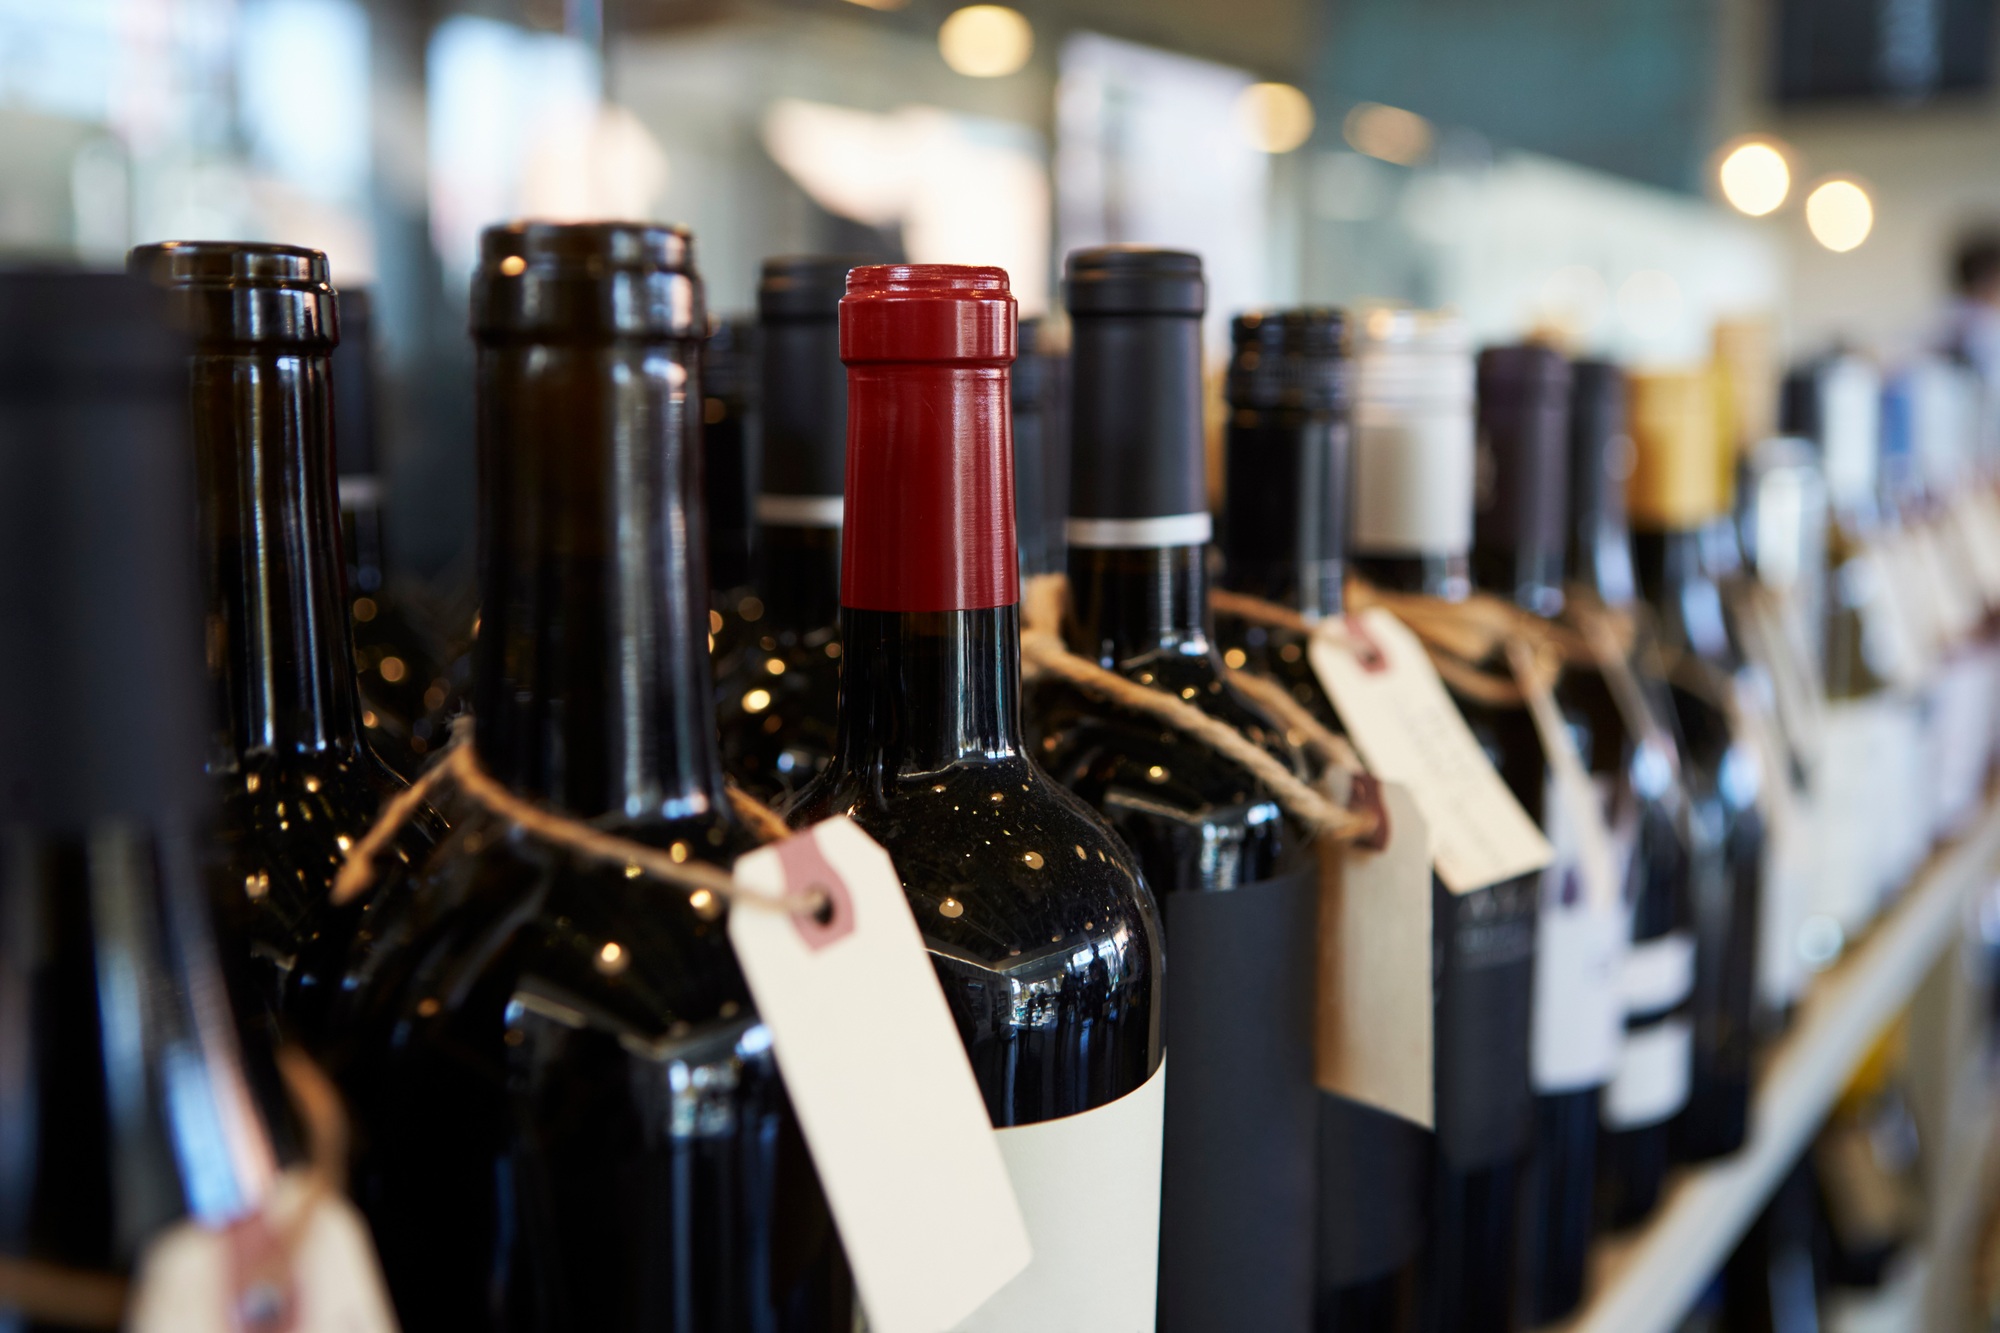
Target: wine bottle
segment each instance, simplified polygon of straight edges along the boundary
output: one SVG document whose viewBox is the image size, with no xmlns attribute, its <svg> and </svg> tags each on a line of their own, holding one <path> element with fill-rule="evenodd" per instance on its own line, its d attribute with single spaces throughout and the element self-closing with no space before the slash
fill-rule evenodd
<svg viewBox="0 0 2000 1333">
<path fill-rule="evenodd" d="M 1342 614 L 1348 526 L 1347 499 L 1352 446 L 1351 364 L 1346 316 L 1334 309 L 1239 314 L 1232 323 L 1233 354 L 1225 384 L 1229 411 L 1225 450 L 1225 498 L 1218 534 L 1223 588 L 1295 609 L 1308 622 Z M 1326 725 L 1337 728 L 1339 720 L 1313 674 L 1300 635 L 1232 619 L 1222 622 L 1226 661 L 1278 680 Z"/>
<path fill-rule="evenodd" d="M 1352 374 L 1346 317 L 1338 310 L 1310 309 L 1240 315 L 1232 322 L 1233 355 L 1227 378 L 1226 493 L 1219 533 L 1224 588 L 1284 605 L 1310 621 L 1343 613 L 1352 443 Z M 1319 1204 L 1314 1327 L 1331 1332 L 1407 1329 L 1414 1318 L 1415 1261 L 1424 1233 L 1427 1143 L 1421 1131 L 1386 1112 L 1323 1092 L 1319 1099 Z M 1232 618 L 1222 622 L 1226 662 L 1278 679 L 1329 728 L 1339 730 L 1339 719 L 1307 661 L 1303 635 Z"/>
<path fill-rule="evenodd" d="M 1598 1215 L 1612 1229 L 1633 1225 L 1653 1211 L 1668 1167 L 1668 1124 L 1687 1102 L 1692 1032 L 1689 1007 L 1693 973 L 1686 793 L 1682 789 L 1665 682 L 1643 670 L 1655 654 L 1641 637 L 1626 661 L 1643 695 L 1620 702 L 1603 672 L 1575 670 L 1565 674 L 1559 697 L 1589 720 L 1588 769 L 1608 795 L 1609 824 L 1623 872 L 1623 898 L 1630 920 L 1629 946 L 1620 970 L 1625 1032 L 1617 1068 L 1602 1097 L 1597 1172 Z M 1626 517 L 1624 474 L 1629 466 L 1624 373 L 1605 361 L 1578 361 L 1572 366 L 1570 569 L 1577 595 L 1629 616 L 1636 610 L 1637 589 Z"/>
<path fill-rule="evenodd" d="M 1318 874 L 1308 834 L 1290 821 L 1268 787 L 1238 762 L 1143 715 L 1049 675 L 1028 696 L 1029 738 L 1046 772 L 1095 808 L 1133 851 L 1164 912 L 1175 977 L 1166 994 L 1165 1032 L 1184 1070 L 1167 1089 L 1161 1227 L 1159 1328 L 1174 1333 L 1230 1326 L 1304 1330 L 1312 1309 L 1316 1108 L 1313 1050 Z M 1071 513 L 1066 526 L 1070 596 L 1061 631 L 1072 652 L 1138 685 L 1182 699 L 1294 763 L 1277 727 L 1227 683 L 1209 629 L 1200 326 L 1207 298 L 1199 256 L 1168 250 L 1105 246 L 1068 255 L 1064 289 L 1072 333 Z"/>
<path fill-rule="evenodd" d="M 336 293 L 339 336 L 329 362 L 333 451 L 337 465 L 341 547 L 346 557 L 346 581 L 363 735 L 380 758 L 404 777 L 415 777 L 430 751 L 448 737 L 449 719 L 462 709 L 469 670 L 463 656 L 470 642 L 454 643 L 436 632 L 388 579 L 385 509 L 386 489 L 378 458 L 372 295 L 367 288 L 352 288 Z"/>
<path fill-rule="evenodd" d="M 1691 1007 L 1693 1045 L 1688 1103 L 1671 1128 L 1673 1152 L 1683 1160 L 1701 1160 L 1733 1152 L 1747 1136 L 1764 828 L 1758 806 L 1759 762 L 1751 746 L 1732 729 L 1732 696 L 1739 664 L 1704 545 L 1729 518 L 1717 426 L 1708 380 L 1699 373 L 1659 372 L 1628 376 L 1628 423 L 1635 459 L 1627 490 L 1639 586 L 1658 624 L 1660 651 L 1667 662 L 1673 713 L 1683 745 L 1683 773 L 1689 794 L 1690 902 L 1695 940 L 1695 970 Z"/>
<path fill-rule="evenodd" d="M 1436 1129 L 1423 1288 L 1423 1325 L 1428 1331 L 1506 1329 L 1515 1309 L 1520 1172 L 1534 1123 L 1529 1056 L 1539 874 L 1526 874 L 1459 895 L 1433 881 Z M 1386 589 L 1459 602 L 1469 591 L 1475 490 L 1474 369 L 1462 323 L 1451 317 L 1416 310 L 1370 311 L 1357 350 L 1353 564 L 1359 575 Z M 1540 746 L 1525 710 L 1476 708 L 1461 703 L 1462 711 L 1510 787 L 1536 810 L 1542 783 Z"/>
<path fill-rule="evenodd" d="M 23 1331 L 116 1326 L 129 1310 L 124 1280 L 161 1262 L 163 1233 L 184 1256 L 191 1237 L 270 1238 L 262 1220 L 295 1153 L 264 1025 L 237 1021 L 258 1004 L 248 982 L 240 893 L 219 892 L 211 874 L 213 787 L 202 779 L 208 696 L 202 672 L 194 497 L 187 439 L 187 347 L 163 294 L 127 276 L 48 269 L 0 274 L 0 643 L 0 945 L 0 1267 L 9 1270 L 0 1299 L 0 1327 Z M 197 1282 L 176 1292 L 180 1316 L 210 1300 L 226 1306 L 231 1328 L 267 1329 L 270 1311 Z M 38 1290 L 19 1266 L 52 1268 L 56 1285 Z M 331 1272 L 367 1287 L 371 1272 Z"/>
<path fill-rule="evenodd" d="M 718 706 L 725 766 L 733 778 L 754 794 L 782 802 L 794 796 L 824 768 L 833 747 L 833 718 L 840 671 L 838 582 L 848 414 L 845 372 L 839 361 L 837 313 L 851 259 L 839 256 L 766 260 L 760 285 L 762 479 L 755 506 L 759 532 L 758 594 L 762 615 L 744 627 L 735 653 L 718 684 Z"/>
<path fill-rule="evenodd" d="M 851 1288 L 813 1167 L 715 904 L 544 842 L 469 801 L 451 835 L 413 881 L 376 894 L 338 1006 L 337 1070 L 360 1114 L 355 1193 L 370 1217 L 406 1329 L 850 1330 Z M 478 762 L 510 792 L 572 820 L 700 862 L 725 865 L 755 844 L 726 801 L 714 730 L 700 477 L 702 295 L 686 231 L 653 225 L 521 223 L 487 229 L 471 297 L 478 352 L 482 626 L 474 665 Z"/>
<path fill-rule="evenodd" d="M 1532 1072 L 1535 1095 L 1533 1136 L 1525 1172 L 1521 1211 L 1522 1315 L 1535 1326 L 1565 1317 L 1581 1301 L 1588 1247 L 1593 1232 L 1597 1131 L 1604 1088 L 1614 1074 L 1623 1015 L 1618 993 L 1622 917 L 1610 901 L 1594 901 L 1577 814 L 1566 803 L 1558 771 L 1523 710 L 1481 709 L 1489 744 L 1523 805 L 1545 829 L 1557 855 L 1541 875 L 1533 990 Z M 1473 570 L 1477 584 L 1531 612 L 1552 617 L 1563 610 L 1569 516 L 1571 366 L 1552 348 L 1527 344 L 1485 349 L 1478 360 L 1478 393 L 1482 485 L 1476 506 Z M 1615 757 L 1623 734 L 1616 719 L 1573 706 L 1579 671 L 1573 664 L 1564 675 L 1563 723 L 1580 755 L 1593 756 L 1602 741 Z M 1616 785 L 1619 769 L 1615 761 L 1597 796 Z"/>
<path fill-rule="evenodd" d="M 330 353 L 340 334 L 326 257 L 318 251 L 262 243 L 172 242 L 133 250 L 129 269 L 166 289 L 195 344 L 190 363 L 193 442 L 202 536 L 210 669 L 218 699 L 207 767 L 222 791 L 218 829 L 230 882 L 252 907 L 251 947 L 268 996 L 281 1009 L 301 956 L 333 924 L 329 895 L 348 850 L 370 829 L 383 802 L 407 786 L 371 749 L 357 696 L 331 447 Z M 392 855 L 408 863 L 425 857 L 444 827 L 427 809 L 400 832 Z M 309 976 L 299 974 L 301 1013 L 317 1008 Z"/>
<path fill-rule="evenodd" d="M 1141 1329 L 1155 1322 L 1163 1071 L 1161 927 L 1155 902 L 1130 854 L 1096 815 L 1032 764 L 1022 735 L 1008 369 L 1015 352 L 1014 304 L 1004 269 L 892 264 L 853 269 L 839 319 L 851 402 L 841 586 L 843 665 L 834 760 L 787 815 L 798 826 L 841 812 L 856 820 L 893 858 L 963 1038 L 1024 1212 L 1035 1253 L 1030 1266 L 961 1326 L 984 1333 L 1040 1328 Z"/>
</svg>

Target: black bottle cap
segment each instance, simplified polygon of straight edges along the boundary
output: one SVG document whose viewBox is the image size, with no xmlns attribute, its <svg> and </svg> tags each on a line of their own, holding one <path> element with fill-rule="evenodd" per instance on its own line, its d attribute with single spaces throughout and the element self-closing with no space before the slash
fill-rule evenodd
<svg viewBox="0 0 2000 1333">
<path fill-rule="evenodd" d="M 1586 360 L 1573 363 L 1570 404 L 1570 514 L 1573 534 L 1592 531 L 1607 517 L 1622 525 L 1625 505 L 1623 479 L 1630 461 L 1623 457 L 1626 409 L 1625 377 L 1621 367 L 1609 362 Z"/>
<path fill-rule="evenodd" d="M 320 251 L 278 243 L 178 241 L 136 247 L 128 258 L 128 272 L 174 292 L 180 319 L 198 344 L 237 343 L 302 346 L 328 350 L 339 340 L 339 317 L 327 257 Z"/>
<path fill-rule="evenodd" d="M 1178 315 L 1199 317 L 1206 312 L 1206 289 L 1200 257 L 1193 253 L 1136 246 L 1113 245 L 1074 251 L 1067 257 L 1064 282 L 1066 307 L 1071 315 Z"/>
<path fill-rule="evenodd" d="M 1351 366 L 1346 315 L 1335 308 L 1310 308 L 1239 314 L 1232 322 L 1232 357 L 1226 381 L 1226 397 L 1231 407 L 1258 410 L 1290 409 L 1310 412 L 1347 410 L 1351 400 Z"/>
<path fill-rule="evenodd" d="M 188 345 L 166 295 L 124 275 L 45 269 L 0 273 L 0 645 L 0 822 L 71 833 L 112 817 L 157 825 L 196 814 L 208 804 L 209 785 L 202 771 L 209 694 L 202 666 L 191 453 L 186 444 Z"/>
<path fill-rule="evenodd" d="M 1781 434 L 1807 439 L 1818 445 L 1823 443 L 1824 415 L 1820 389 L 1820 364 L 1813 363 L 1790 370 L 1782 381 L 1778 427 Z"/>
<path fill-rule="evenodd" d="M 1232 323 L 1233 354 L 1227 378 L 1227 398 L 1232 409 L 1225 456 L 1225 500 L 1218 537 L 1230 586 L 1264 596 L 1279 595 L 1317 613 L 1336 595 L 1348 539 L 1349 475 L 1352 465 L 1350 373 L 1345 315 L 1329 308 L 1240 314 Z"/>
<path fill-rule="evenodd" d="M 1478 360 L 1479 453 L 1475 489 L 1475 549 L 1510 561 L 1517 572 L 1517 587 L 1530 583 L 1559 584 L 1567 547 L 1569 520 L 1569 423 L 1570 367 L 1565 358 L 1547 346 L 1526 344 L 1484 349 Z"/>
<path fill-rule="evenodd" d="M 702 339 L 708 323 L 693 262 L 691 235 L 681 227 L 638 223 L 565 223 L 517 222 L 488 228 L 482 235 L 480 261 L 472 282 L 471 327 L 476 337 L 491 340 L 518 338 L 529 340 Z"/>
<path fill-rule="evenodd" d="M 858 255 L 808 255 L 769 258 L 763 262 L 758 290 L 758 311 L 760 320 L 766 323 L 779 320 L 837 320 L 839 300 L 845 295 L 847 275 L 850 269 L 875 262 Z"/>
<path fill-rule="evenodd" d="M 757 292 L 761 334 L 763 456 L 761 494 L 774 496 L 832 498 L 844 493 L 847 419 L 847 370 L 840 358 L 838 314 L 848 271 L 868 262 L 855 256 L 801 256 L 766 260 Z M 772 511 L 771 523 L 808 516 L 816 527 L 833 517 L 830 508 L 825 513 Z"/>
<path fill-rule="evenodd" d="M 372 295 L 366 288 L 349 288 L 336 293 L 341 340 L 331 357 L 331 384 L 337 470 L 342 477 L 374 475 L 377 465 Z"/>
<path fill-rule="evenodd" d="M 1074 252 L 1067 259 L 1065 289 L 1072 326 L 1070 543 L 1074 546 L 1143 546 L 1188 544 L 1206 540 L 1206 529 L 1192 517 L 1206 514 L 1200 320 L 1206 305 L 1199 256 L 1177 251 L 1106 247 Z M 1144 529 L 1120 529 L 1119 523 L 1164 518 L 1187 518 L 1182 530 L 1158 539 Z"/>
</svg>

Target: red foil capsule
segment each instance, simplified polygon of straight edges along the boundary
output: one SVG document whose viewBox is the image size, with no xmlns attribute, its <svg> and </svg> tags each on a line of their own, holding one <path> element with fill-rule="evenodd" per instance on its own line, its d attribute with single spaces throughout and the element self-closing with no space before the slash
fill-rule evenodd
<svg viewBox="0 0 2000 1333">
<path fill-rule="evenodd" d="M 947 265 L 881 265 L 852 269 L 840 307 L 840 350 L 850 376 L 841 601 L 852 609 L 899 612 L 975 610 L 1018 602 L 1009 371 L 1016 352 L 1016 304 L 1003 268 Z"/>
</svg>

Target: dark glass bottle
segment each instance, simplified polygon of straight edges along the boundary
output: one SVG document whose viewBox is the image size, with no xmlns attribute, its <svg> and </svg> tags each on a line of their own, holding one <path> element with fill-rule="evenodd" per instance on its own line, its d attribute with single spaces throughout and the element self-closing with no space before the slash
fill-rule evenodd
<svg viewBox="0 0 2000 1333">
<path fill-rule="evenodd" d="M 725 767 L 751 793 L 783 804 L 823 770 L 833 749 L 833 721 L 840 671 L 838 586 L 848 417 L 845 371 L 839 361 L 837 313 L 851 259 L 844 256 L 767 259 L 760 284 L 762 478 L 755 505 L 759 527 L 756 587 L 762 614 L 744 626 L 718 681 L 718 710 Z"/>
<path fill-rule="evenodd" d="M 1222 587 L 1297 610 L 1308 622 L 1342 614 L 1349 520 L 1347 505 L 1352 445 L 1351 382 L 1347 321 L 1338 310 L 1309 309 L 1239 315 L 1231 324 L 1234 349 L 1226 383 L 1229 412 L 1225 451 L 1225 500 L 1218 533 Z M 1337 727 L 1338 720 L 1313 674 L 1301 636 L 1232 619 L 1221 622 L 1227 661 L 1278 679 L 1325 724 Z"/>
<path fill-rule="evenodd" d="M 407 1330 L 850 1330 L 849 1283 L 820 1188 L 719 914 L 700 911 L 683 891 L 560 851 L 471 806 L 421 874 L 376 896 L 341 999 L 337 1069 L 359 1115 L 354 1192 L 371 1219 Z M 482 622 L 474 670 L 479 761 L 512 792 L 580 822 L 722 866 L 755 844 L 724 798 L 706 650 L 708 588 L 699 483 L 701 291 L 683 230 L 626 224 L 514 224 L 486 232 L 471 305 L 478 347 Z"/>
<path fill-rule="evenodd" d="M 1008 367 L 1015 353 L 1014 305 L 1003 269 L 942 266 L 859 267 L 850 274 L 840 322 L 851 404 L 841 595 L 845 651 L 834 761 L 788 814 L 799 826 L 837 813 L 851 816 L 891 853 L 964 1040 L 1023 1206 L 1036 1256 L 1027 1270 L 961 1326 L 982 1333 L 1041 1328 L 1151 1328 L 1154 1322 L 1164 1052 L 1161 1029 L 1161 929 L 1156 906 L 1133 858 L 1093 811 L 1038 770 L 1022 740 Z"/>
<path fill-rule="evenodd" d="M 1668 676 L 1689 801 L 1690 905 L 1696 942 L 1691 1014 L 1693 1045 L 1688 1104 L 1671 1126 L 1672 1150 L 1681 1160 L 1702 1160 L 1736 1151 L 1747 1135 L 1764 832 L 1758 804 L 1759 765 L 1751 745 L 1732 731 L 1730 696 L 1740 664 L 1730 639 L 1721 596 L 1703 556 L 1704 532 L 1727 518 L 1719 440 L 1709 381 L 1697 373 L 1659 373 L 1628 376 L 1634 465 L 1627 489 L 1639 586 L 1655 617 Z"/>
<path fill-rule="evenodd" d="M 384 511 L 387 492 L 378 457 L 372 297 L 366 288 L 337 292 L 339 339 L 330 360 L 333 452 L 337 466 L 341 543 L 346 559 L 347 591 L 364 737 L 384 762 L 406 777 L 415 777 L 430 750 L 447 738 L 449 718 L 461 710 L 470 671 L 464 656 L 470 642 L 448 642 L 408 600 L 406 588 L 392 587 L 388 572 Z"/>
<path fill-rule="evenodd" d="M 1521 1316 L 1529 1326 L 1553 1322 L 1580 1304 L 1595 1213 L 1595 1166 L 1602 1094 L 1615 1072 L 1623 1016 L 1618 994 L 1622 918 L 1615 902 L 1591 900 L 1581 837 L 1526 709 L 1483 709 L 1478 714 L 1518 798 L 1549 835 L 1556 859 L 1541 873 L 1531 1050 L 1535 1121 L 1520 1204 Z M 1529 344 L 1486 349 L 1478 363 L 1481 484 L 1475 521 L 1474 574 L 1481 587 L 1541 616 L 1561 613 L 1569 531 L 1571 366 L 1551 348 Z M 1605 693 L 1601 678 L 1571 663 L 1557 696 L 1572 741 L 1587 762 L 1605 747 L 1615 758 L 1598 789 L 1607 797 L 1619 784 L 1622 730 L 1615 713 L 1576 706 L 1577 696 Z M 1538 766 L 1512 748 L 1531 747 Z"/>
<path fill-rule="evenodd" d="M 1508 1329 L 1515 1310 L 1518 1210 L 1523 1164 L 1534 1124 L 1530 1048 L 1535 932 L 1541 876 L 1532 873 L 1458 895 L 1433 882 L 1436 1124 L 1425 1261 L 1423 1327 L 1430 1333 Z M 1473 367 L 1462 326 L 1452 316 L 1384 309 L 1364 319 L 1358 355 L 1353 563 L 1359 575 L 1386 589 L 1458 601 L 1468 592 L 1475 491 Z M 1533 814 L 1539 810 L 1544 758 L 1525 709 L 1482 709 L 1460 702 L 1468 721 L 1509 785 Z"/>
<path fill-rule="evenodd" d="M 1631 927 L 1620 987 L 1625 1009 L 1625 1035 L 1617 1070 L 1605 1091 L 1599 1122 L 1598 1193 L 1600 1218 L 1611 1228 L 1630 1226 L 1650 1213 L 1658 1201 L 1668 1164 L 1668 1125 L 1686 1104 L 1692 1035 L 1689 1010 L 1694 952 L 1689 899 L 1688 816 L 1665 681 L 1647 671 L 1655 657 L 1644 622 L 1629 661 L 1643 697 L 1620 704 L 1603 673 L 1571 668 L 1559 689 L 1564 704 L 1587 718 L 1591 745 L 1585 756 L 1590 773 L 1608 796 L 1608 819 L 1623 870 L 1623 893 Z M 1572 472 L 1570 550 L 1572 585 L 1582 597 L 1626 614 L 1636 611 L 1637 591 L 1625 514 L 1624 479 L 1629 466 L 1624 373 L 1609 362 L 1579 361 L 1573 367 L 1570 435 Z M 1634 735 L 1635 721 L 1624 713 L 1635 706 L 1647 709 L 1648 735 Z"/>
<path fill-rule="evenodd" d="M 284 1156 L 266 1028 L 232 1016 L 245 998 L 240 895 L 216 894 L 209 872 L 213 790 L 201 777 L 208 716 L 202 668 L 186 401 L 188 350 L 159 291 L 120 275 L 41 269 L 0 274 L 0 644 L 0 910 L 0 1258 L 120 1277 L 131 1273 L 152 1236 L 183 1217 L 222 1227 L 253 1211 L 276 1181 Z M 0 1309 L 0 1327 L 26 1333 L 72 1326 Z"/>
<path fill-rule="evenodd" d="M 1205 744 L 1050 676 L 1028 696 L 1029 734 L 1042 767 L 1099 811 L 1131 849 L 1163 906 L 1174 963 L 1164 1019 L 1179 1071 L 1167 1090 L 1161 1230 L 1159 1328 L 1174 1333 L 1229 1326 L 1305 1329 L 1312 1306 L 1317 1091 L 1313 1079 L 1318 866 L 1307 840 L 1261 781 Z M 1071 651 L 1133 682 L 1183 699 L 1293 763 L 1279 730 L 1227 682 L 1209 628 L 1200 338 L 1206 286 L 1195 254 L 1115 246 L 1071 253 L 1064 288 L 1072 332 L 1071 515 L 1067 526 L 1070 597 L 1062 629 Z"/>
<path fill-rule="evenodd" d="M 381 804 L 406 786 L 372 750 L 362 724 L 345 590 L 331 438 L 330 354 L 339 334 L 326 257 L 318 251 L 259 243 L 173 242 L 133 250 L 130 271 L 167 289 L 191 338 L 191 420 L 202 534 L 209 663 L 218 698 L 208 766 L 221 791 L 220 840 L 230 882 L 252 905 L 251 947 L 269 997 L 278 1004 L 301 958 L 324 931 L 343 933 L 352 923 L 334 924 L 328 897 L 349 848 L 373 826 Z M 393 854 L 406 862 L 422 859 L 444 828 L 427 809 L 397 836 Z"/>
<path fill-rule="evenodd" d="M 1233 323 L 1234 353 L 1227 380 L 1230 413 L 1226 441 L 1226 499 L 1219 532 L 1223 587 L 1284 605 L 1311 620 L 1342 614 L 1352 442 L 1351 370 L 1345 317 L 1339 311 L 1311 309 L 1239 316 Z M 1385 1112 L 1325 1093 L 1319 1097 L 1318 1212 L 1314 1326 L 1329 1333 L 1408 1328 L 1415 1316 L 1415 1262 L 1424 1227 L 1428 1145 L 1421 1130 Z M 1224 619 L 1225 661 L 1279 679 L 1328 726 L 1338 730 L 1340 720 L 1312 672 L 1301 635 Z"/>
</svg>

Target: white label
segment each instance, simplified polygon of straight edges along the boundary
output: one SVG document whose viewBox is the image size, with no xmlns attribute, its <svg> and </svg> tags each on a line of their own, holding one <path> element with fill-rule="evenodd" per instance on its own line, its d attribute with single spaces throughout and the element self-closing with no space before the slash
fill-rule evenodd
<svg viewBox="0 0 2000 1333">
<path fill-rule="evenodd" d="M 300 1172 L 280 1178 L 267 1211 L 221 1229 L 184 1221 L 167 1229 L 143 1254 L 126 1326 L 130 1333 L 392 1333 L 397 1329 L 370 1238 L 360 1217 L 344 1196 L 312 1193 Z M 287 1264 L 283 1238 L 294 1211 L 308 1204 L 312 1207 Z"/>
<path fill-rule="evenodd" d="M 1545 799 L 1547 833 L 1556 851 L 1555 860 L 1542 873 L 1534 970 L 1532 1052 L 1533 1087 L 1540 1093 L 1569 1092 L 1604 1084 L 1613 1075 L 1623 1035 L 1624 1010 L 1619 985 L 1626 923 L 1615 896 L 1603 900 L 1587 887 L 1577 823 L 1561 795 L 1561 780 L 1552 773 Z M 1595 821 L 1595 796 L 1586 789 Z"/>
<path fill-rule="evenodd" d="M 1379 793 L 1387 840 L 1379 849 L 1321 841 L 1320 977 L 1316 1033 L 1316 1080 L 1324 1090 L 1389 1112 L 1429 1129 L 1434 1124 L 1434 999 L 1432 987 L 1433 893 L 1429 835 L 1414 795 L 1397 783 L 1380 783 Z"/>
<path fill-rule="evenodd" d="M 1419 640 L 1386 609 L 1372 608 L 1358 615 L 1322 622 L 1309 641 L 1310 663 L 1373 775 L 1409 787 L 1429 829 L 1431 854 L 1437 875 L 1453 893 L 1466 893 L 1546 867 L 1553 849 L 1492 766 L 1450 698 Z"/>
<path fill-rule="evenodd" d="M 768 493 L 757 496 L 754 514 L 760 523 L 769 525 L 816 528 L 838 528 L 844 525 L 844 496 L 785 495 Z"/>
<path fill-rule="evenodd" d="M 1676 1006 L 1690 994 L 1694 983 L 1695 947 L 1691 932 L 1675 931 L 1644 942 L 1632 944 L 1626 951 L 1621 969 L 1620 992 L 1626 1011 L 1635 1015 L 1657 1014 Z"/>
<path fill-rule="evenodd" d="M 837 1226 L 872 1333 L 934 1333 L 962 1318 L 1029 1265 L 1029 1233 L 992 1125 L 890 856 L 853 822 L 839 817 L 740 859 L 733 870 L 739 885 L 771 896 L 820 890 L 833 905 L 829 920 L 740 905 L 728 914 L 730 937 L 774 1051 Z M 1157 1111 L 1152 1171 L 1158 1180 Z M 1087 1178 L 1089 1168 L 1079 1166 L 1071 1181 Z"/>
<path fill-rule="evenodd" d="M 1691 1074 L 1692 1028 L 1685 1019 L 1675 1018 L 1629 1032 L 1621 1050 L 1617 1071 L 1605 1094 L 1601 1114 L 1603 1124 L 1611 1130 L 1628 1130 L 1659 1124 L 1679 1112 L 1686 1105 Z"/>
<path fill-rule="evenodd" d="M 1103 1107 L 1040 1124 L 1000 1129 L 995 1133 L 1032 1239 L 1035 1257 L 1027 1269 L 955 1327 L 957 1333 L 1153 1333 L 1158 1276 L 1159 1216 L 1166 1062 L 1139 1089 Z M 965 1217 L 958 1215 L 943 1229 L 952 1245 L 963 1243 Z"/>
<path fill-rule="evenodd" d="M 1474 507 L 1475 431 L 1469 399 L 1462 404 L 1387 404 L 1371 402 L 1365 394 L 1355 407 L 1354 500 L 1351 508 L 1354 550 L 1365 553 L 1463 552 L 1471 548 Z"/>
<path fill-rule="evenodd" d="M 1071 517 L 1065 523 L 1065 540 L 1069 546 L 1097 549 L 1123 549 L 1205 545 L 1212 537 L 1212 519 L 1210 513 L 1202 512 L 1130 519 Z"/>
</svg>

